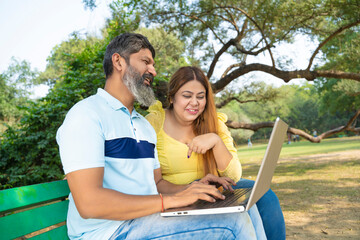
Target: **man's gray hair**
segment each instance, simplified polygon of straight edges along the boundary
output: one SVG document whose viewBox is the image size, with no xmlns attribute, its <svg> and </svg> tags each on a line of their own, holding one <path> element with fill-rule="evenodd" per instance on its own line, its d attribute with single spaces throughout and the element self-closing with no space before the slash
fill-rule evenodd
<svg viewBox="0 0 360 240">
<path fill-rule="evenodd" d="M 129 64 L 129 59 L 131 54 L 139 52 L 142 49 L 149 49 L 152 54 L 152 57 L 155 58 L 155 50 L 146 37 L 140 34 L 132 33 L 126 33 L 119 35 L 112 40 L 108 45 L 106 49 L 104 58 L 103 62 L 103 66 L 106 77 L 106 79 L 112 75 L 113 71 L 112 54 L 117 53 L 124 58 L 127 64 Z"/>
</svg>

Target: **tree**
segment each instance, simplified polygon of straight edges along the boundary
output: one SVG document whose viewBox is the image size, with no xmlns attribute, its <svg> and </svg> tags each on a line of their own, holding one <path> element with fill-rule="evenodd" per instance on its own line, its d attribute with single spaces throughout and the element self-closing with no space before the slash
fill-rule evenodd
<svg viewBox="0 0 360 240">
<path fill-rule="evenodd" d="M 59 62 L 64 62 L 65 70 L 63 75 L 57 76 L 62 81 L 56 81 L 46 97 L 29 103 L 20 122 L 20 127 L 10 127 L 1 135 L 0 154 L 0 188 L 5 188 L 33 184 L 41 182 L 57 180 L 63 178 L 63 173 L 60 161 L 56 139 L 56 132 L 62 123 L 67 112 L 75 103 L 95 93 L 97 88 L 104 86 L 104 76 L 102 66 L 102 62 L 106 47 L 110 40 L 110 34 L 132 31 L 135 31 L 139 26 L 129 20 L 125 17 L 109 23 L 104 27 L 110 31 L 105 37 L 94 42 L 90 45 L 86 44 L 81 51 L 71 51 L 71 56 L 53 51 L 60 56 Z M 60 58 L 65 55 L 65 59 Z M 124 12 L 123 16 L 127 16 Z"/>
<path fill-rule="evenodd" d="M 311 4 L 307 2 L 280 1 L 276 2 L 265 1 L 263 6 L 258 2 L 243 1 L 235 7 L 227 7 L 213 1 L 191 1 L 187 3 L 178 1 L 162 2 L 150 2 L 146 5 L 148 12 L 141 13 L 142 2 L 114 1 L 110 6 L 113 15 L 107 20 L 102 37 L 97 38 L 77 35 L 55 47 L 49 59 L 47 72 L 40 76 L 52 86 L 46 97 L 35 101 L 30 101 L 24 108 L 23 116 L 18 127 L 10 127 L 0 136 L 0 188 L 5 188 L 61 179 L 63 175 L 55 139 L 56 131 L 62 122 L 67 111 L 77 102 L 96 92 L 96 88 L 104 86 L 104 76 L 102 68 L 102 62 L 106 46 L 111 39 L 120 33 L 139 31 L 150 37 L 158 53 L 155 60 L 157 67 L 162 73 L 155 78 L 154 85 L 157 97 L 164 101 L 168 74 L 182 64 L 194 64 L 206 69 L 218 96 L 217 103 L 221 110 L 227 110 L 229 106 L 247 102 L 242 108 L 230 109 L 237 114 L 242 114 L 241 118 L 232 120 L 248 122 L 248 123 L 229 121 L 228 125 L 237 128 L 256 130 L 272 126 L 273 122 L 267 120 L 277 116 L 299 118 L 303 112 L 291 115 L 292 110 L 288 103 L 293 101 L 288 92 L 297 93 L 309 105 L 293 102 L 304 109 L 312 103 L 310 98 L 302 88 L 275 88 L 262 83 L 243 84 L 240 89 L 239 84 L 245 78 L 235 76 L 245 70 L 250 73 L 253 66 L 266 66 L 264 63 L 248 63 L 251 54 L 256 55 L 267 51 L 270 59 L 277 56 L 272 48 L 282 42 L 289 41 L 300 32 L 310 34 L 317 39 L 324 35 L 324 39 L 333 32 L 330 26 L 324 27 L 323 24 L 330 22 L 332 15 L 324 20 L 316 18 L 322 12 L 316 9 L 323 3 L 317 2 L 311 15 L 306 14 Z M 176 22 L 166 21 L 166 15 L 156 17 L 163 17 L 164 24 L 155 26 L 152 30 L 140 29 L 141 21 L 151 23 L 151 15 L 158 6 L 166 12 L 170 9 L 191 11 L 192 7 L 196 7 L 193 13 L 200 14 L 196 19 L 182 13 L 176 17 Z M 288 71 L 287 59 L 279 57 L 275 66 L 268 66 L 273 69 L 282 73 Z M 319 93 L 325 95 L 321 90 L 334 91 L 327 78 L 319 79 Z M 219 59 L 226 54 L 231 57 L 225 61 L 227 67 L 222 75 L 216 74 L 219 65 Z M 334 67 L 325 64 L 312 67 L 310 72 L 319 71 L 327 72 Z M 289 30 L 289 26 L 282 15 L 294 15 L 294 19 L 290 18 L 289 23 L 301 22 Z M 356 13 L 349 11 L 336 15 L 348 20 Z M 354 72 L 349 61 L 347 69 L 341 68 L 335 71 Z M 241 38 L 236 38 L 237 31 L 233 22 L 240 26 Z M 83 0 L 90 7 L 95 7 L 95 1 Z M 237 12 L 239 7 L 247 4 L 246 12 Z M 324 6 L 332 10 L 341 8 L 334 2 L 334 6 Z M 331 41 L 325 43 L 343 47 L 341 42 L 337 45 Z M 224 83 L 224 79 L 231 80 L 219 88 L 219 83 Z M 315 24 L 304 17 L 315 18 Z M 351 30 L 358 34 L 358 29 L 352 26 Z M 349 124 L 338 131 L 353 127 Z M 299 11 L 297 16 L 291 8 L 295 8 Z M 297 129 L 290 128 L 289 132 L 296 132 Z M 304 128 L 303 137 L 307 134 L 311 137 Z M 231 0 L 221 4 L 232 4 Z M 353 123 L 360 113 L 353 117 Z M 243 20 L 244 26 L 237 22 Z M 329 55 L 331 59 L 340 59 Z M 346 5 L 343 9 L 351 9 Z M 282 11 L 278 13 L 276 6 Z M 230 15 L 235 13 L 233 20 Z M 255 123 L 264 120 L 268 122 Z M 336 25 L 342 21 L 335 21 Z M 269 52 L 274 53 L 272 58 Z M 207 19 L 212 13 L 213 17 Z M 261 26 L 261 32 L 257 26 Z M 349 34 L 347 29 L 344 33 Z"/>
<path fill-rule="evenodd" d="M 356 111 L 360 104 L 360 82 L 353 81 L 345 79 L 339 80 L 333 78 L 329 79 L 320 78 L 314 82 L 318 92 L 322 95 L 321 104 L 323 111 L 329 111 L 332 113 L 338 112 L 343 113 Z M 360 72 L 360 61 L 359 57 L 360 53 L 360 41 L 358 32 L 349 29 L 348 31 L 342 34 L 340 38 L 333 39 L 329 45 L 324 46 L 323 50 L 324 60 L 325 64 L 321 68 L 338 70 L 339 69 L 344 69 L 350 72 Z"/>
<path fill-rule="evenodd" d="M 68 40 L 62 42 L 54 47 L 51 52 L 49 57 L 47 59 L 47 65 L 45 71 L 40 73 L 36 81 L 39 84 L 45 84 L 52 88 L 57 81 L 61 81 L 61 77 L 67 72 L 69 67 L 67 64 L 76 58 L 76 54 L 78 54 L 85 50 L 86 47 L 95 44 L 100 40 L 95 37 L 90 36 L 82 37 L 80 33 L 73 32 Z"/>
<path fill-rule="evenodd" d="M 243 85 L 235 94 L 233 91 L 222 91 L 220 96 L 216 100 L 216 106 L 220 112 L 223 112 L 227 114 L 229 119 L 228 124 L 241 121 L 242 122 L 252 123 L 266 119 L 276 118 L 280 114 L 282 117 L 287 115 L 287 106 L 282 95 L 281 90 L 263 82 L 252 82 Z M 262 138 L 267 135 L 268 131 L 259 131 L 257 132 L 260 137 L 253 136 L 253 131 L 238 129 L 230 129 L 232 136 L 237 144 L 246 142 L 249 137 L 253 139 Z"/>
<path fill-rule="evenodd" d="M 14 58 L 13 58 L 7 70 L 6 70 L 0 74 L 0 123 L 4 123 L 12 125 L 17 123 L 17 121 L 21 118 L 22 114 L 21 106 L 26 104 L 30 94 L 28 90 L 30 88 L 34 85 L 33 79 L 35 79 L 38 73 L 34 70 L 32 70 L 29 63 L 25 61 L 20 61 Z M 1 130 L 2 133 L 2 127 Z"/>
<path fill-rule="evenodd" d="M 30 101 L 25 109 L 18 127 L 10 127 L 0 136 L 0 189 L 62 179 L 63 173 L 56 141 L 56 133 L 69 109 L 77 102 L 93 94 L 106 83 L 103 71 L 102 64 L 106 47 L 113 36 L 125 32 L 135 32 L 139 26 L 136 22 L 136 17 L 131 16 L 127 17 L 127 13 L 118 9 L 115 3 L 111 8 L 116 10 L 115 19 L 109 19 L 104 29 L 102 38 L 94 38 L 90 36 L 73 36 L 68 40 L 55 47 L 49 60 L 45 73 L 55 73 L 47 75 L 50 79 L 43 78 L 52 85 L 47 96 L 36 101 Z M 161 62 L 161 55 L 157 63 L 163 69 L 180 64 L 184 61 L 180 54 L 172 59 L 173 50 L 178 48 L 179 54 L 184 44 L 176 39 L 170 34 L 165 34 L 161 29 L 157 29 L 154 37 L 158 37 L 168 44 L 167 48 L 155 50 L 162 52 L 170 58 Z M 49 71 L 55 68 L 58 62 L 62 66 L 55 72 Z M 163 75 L 160 79 L 166 79 Z"/>
<path fill-rule="evenodd" d="M 184 66 L 191 64 L 198 64 L 192 58 L 185 55 L 185 43 L 178 39 L 175 34 L 165 32 L 161 27 L 159 27 L 149 29 L 145 28 L 141 28 L 134 32 L 139 33 L 147 37 L 152 44 L 156 52 L 155 59 L 157 76 L 155 77 L 153 85 L 156 98 L 163 102 L 163 106 L 167 106 L 166 101 L 167 83 L 171 76 L 179 67 Z M 144 106 L 143 110 L 147 109 Z M 145 114 L 147 112 L 142 112 Z"/>
<path fill-rule="evenodd" d="M 185 48 L 185 44 L 177 38 L 175 34 L 165 32 L 160 26 L 156 28 L 149 29 L 145 28 L 141 28 L 138 30 L 136 32 L 146 36 L 153 46 L 156 51 L 156 55 L 155 59 L 156 65 L 156 70 L 160 78 L 164 79 L 169 79 L 172 73 L 174 73 L 179 67 L 183 66 L 188 65 L 191 60 L 184 56 Z"/>
<path fill-rule="evenodd" d="M 73 59 L 68 62 L 69 70 L 61 77 L 63 80 L 55 84 L 46 97 L 35 101 L 29 102 L 25 109 L 19 125 L 19 127 L 10 127 L 1 135 L 0 156 L 0 188 L 5 188 L 33 184 L 41 182 L 57 180 L 63 178 L 63 173 L 59 158 L 58 150 L 56 142 L 56 132 L 64 118 L 66 113 L 73 104 L 95 92 L 97 87 L 102 87 L 104 83 L 101 62 L 97 59 L 102 57 L 105 45 L 99 44 L 86 48 Z"/>
<path fill-rule="evenodd" d="M 344 34 L 351 36 L 345 42 L 338 41 L 336 46 L 343 48 L 348 53 L 357 45 L 360 34 L 360 2 L 356 0 L 341 1 L 327 0 L 297 1 L 285 0 L 275 1 L 269 0 L 263 1 L 231 0 L 219 1 L 215 0 L 207 1 L 203 0 L 193 1 L 176 0 L 170 1 L 140 1 L 121 1 L 127 8 L 140 13 L 143 22 L 148 26 L 161 24 L 165 30 L 176 34 L 187 43 L 189 56 L 195 52 L 195 58 L 199 60 L 208 77 L 211 81 L 215 93 L 222 91 L 232 82 L 251 72 L 260 71 L 276 77 L 286 82 L 296 78 L 303 78 L 310 82 L 318 78 L 339 80 L 346 79 L 359 82 L 360 76 L 358 69 L 345 68 L 341 65 L 332 66 L 319 58 L 320 53 L 325 53 L 328 61 L 332 62 L 333 55 L 326 52 L 334 46 L 334 42 Z M 291 43 L 297 35 L 307 36 L 319 42 L 308 61 L 308 66 L 304 69 L 289 69 L 288 59 L 275 50 L 283 43 Z M 360 133 L 360 128 L 355 128 L 354 123 L 360 113 L 360 109 L 353 111 L 353 116 L 345 126 L 330 130 L 316 138 L 299 129 L 289 128 L 289 133 L 298 134 L 313 142 L 319 142 L 324 138 L 340 131 L 348 130 Z M 270 122 L 251 124 L 228 122 L 229 127 L 257 130 L 264 127 L 272 127 L 274 123 Z M 215 76 L 220 60 L 226 56 L 230 57 L 231 61 L 226 62 L 228 66 L 224 73 L 220 76 Z M 252 56 L 258 56 L 263 53 L 269 59 L 270 65 L 262 62 L 250 62 L 246 60 Z M 345 58 L 337 58 L 338 62 L 346 61 L 348 66 L 353 64 L 350 60 Z M 356 50 L 351 56 L 359 56 Z M 320 59 L 316 65 L 316 59 Z"/>
</svg>

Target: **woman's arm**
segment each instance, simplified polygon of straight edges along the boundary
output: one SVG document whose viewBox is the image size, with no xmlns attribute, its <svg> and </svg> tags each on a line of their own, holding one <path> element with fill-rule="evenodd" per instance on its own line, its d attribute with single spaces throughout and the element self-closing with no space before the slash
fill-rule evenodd
<svg viewBox="0 0 360 240">
<path fill-rule="evenodd" d="M 239 161 L 236 148 L 235 148 L 231 134 L 224 122 L 221 120 L 219 120 L 218 125 L 219 129 L 218 131 L 218 135 L 214 133 L 206 134 L 201 135 L 194 138 L 188 145 L 189 146 L 188 157 L 193 152 L 204 154 L 208 150 L 212 148 L 217 166 L 220 176 L 224 176 L 229 177 L 236 182 L 241 179 L 242 171 L 240 161 Z"/>
<path fill-rule="evenodd" d="M 218 169 L 220 176 L 225 176 L 229 177 L 235 181 L 235 182 L 239 181 L 242 175 L 242 170 L 240 162 L 238 156 L 237 150 L 234 145 L 234 141 L 228 128 L 225 124 L 227 117 L 224 118 L 223 113 L 222 116 L 219 116 L 218 127 L 218 132 L 219 136 L 222 140 L 228 150 L 231 154 L 232 158 L 228 165 L 225 169 Z"/>
<path fill-rule="evenodd" d="M 174 184 L 167 181 L 162 178 L 162 174 L 160 168 L 154 170 L 154 178 L 156 183 L 157 189 L 159 193 L 172 194 L 178 193 L 185 190 L 194 184 L 200 184 L 198 183 L 209 185 L 213 185 L 217 187 L 221 186 L 226 189 L 232 191 L 232 185 L 236 185 L 236 184 L 231 178 L 225 177 L 218 177 L 211 174 L 209 174 L 204 177 L 198 181 L 195 181 L 190 184 L 180 185 Z"/>
<path fill-rule="evenodd" d="M 154 177 L 158 192 L 161 193 L 171 194 L 179 192 L 186 189 L 189 185 L 190 184 L 180 185 L 174 184 L 167 181 L 162 178 L 162 175 L 161 168 L 159 168 L 154 170 Z"/>
</svg>

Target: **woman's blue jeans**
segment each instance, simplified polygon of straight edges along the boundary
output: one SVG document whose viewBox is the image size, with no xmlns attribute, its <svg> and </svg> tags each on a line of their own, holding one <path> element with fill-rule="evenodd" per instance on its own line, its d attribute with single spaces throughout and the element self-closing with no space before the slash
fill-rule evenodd
<svg viewBox="0 0 360 240">
<path fill-rule="evenodd" d="M 278 198 L 273 191 L 269 189 L 262 198 L 260 198 L 256 204 L 260 215 L 263 222 L 263 226 L 268 240 L 281 240 L 286 239 L 286 233 L 284 217 L 282 212 Z M 235 188 L 245 188 L 252 187 L 256 181 L 246 179 L 240 179 Z"/>
</svg>

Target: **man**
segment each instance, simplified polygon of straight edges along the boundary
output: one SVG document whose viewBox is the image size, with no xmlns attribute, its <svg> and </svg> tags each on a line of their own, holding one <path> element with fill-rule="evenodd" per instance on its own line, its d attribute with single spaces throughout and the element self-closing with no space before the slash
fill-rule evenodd
<svg viewBox="0 0 360 240">
<path fill-rule="evenodd" d="M 71 192 L 67 222 L 69 237 L 73 239 L 143 239 L 167 237 L 181 239 L 204 237 L 220 238 L 228 236 L 234 238 L 242 236 L 247 239 L 255 237 L 254 228 L 247 213 L 241 214 L 228 214 L 221 217 L 215 215 L 207 216 L 173 218 L 169 219 L 160 217 L 158 213 L 164 209 L 189 205 L 200 199 L 211 201 L 224 198 L 215 186 L 207 184 L 211 182 L 218 182 L 226 188 L 231 188 L 232 180 L 209 175 L 198 182 L 184 186 L 174 185 L 162 179 L 161 171 L 157 156 L 155 132 L 151 126 L 134 108 L 135 99 L 145 106 L 151 104 L 155 98 L 150 86 L 156 73 L 154 66 L 155 50 L 143 35 L 126 33 L 118 36 L 110 42 L 106 50 L 103 64 L 106 77 L 105 89 L 98 89 L 97 94 L 81 101 L 71 108 L 58 132 L 57 137 L 61 159 Z"/>
</svg>

